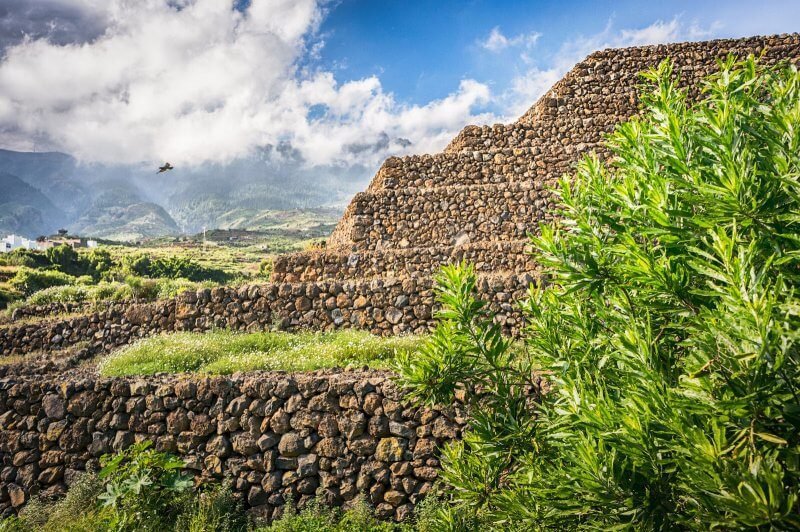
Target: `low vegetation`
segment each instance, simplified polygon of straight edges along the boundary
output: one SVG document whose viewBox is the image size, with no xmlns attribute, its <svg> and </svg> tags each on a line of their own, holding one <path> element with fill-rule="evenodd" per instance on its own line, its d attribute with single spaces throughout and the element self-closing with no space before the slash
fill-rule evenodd
<svg viewBox="0 0 800 532">
<path fill-rule="evenodd" d="M 106 455 L 101 458 L 102 470 L 97 474 L 86 474 L 70 487 L 65 497 L 55 501 L 33 498 L 18 515 L 0 521 L 0 532 L 27 532 L 33 530 L 45 532 L 93 532 L 97 531 L 134 532 L 249 532 L 314 532 L 321 530 L 336 532 L 402 532 L 434 530 L 432 518 L 438 510 L 438 502 L 432 498 L 419 507 L 412 522 L 397 524 L 378 521 L 363 502 L 346 511 L 323 507 L 312 503 L 298 512 L 290 502 L 281 517 L 268 524 L 251 519 L 244 511 L 241 501 L 236 498 L 226 483 L 216 483 L 196 486 L 191 477 L 182 473 L 184 462 L 176 456 L 155 451 L 149 441 L 142 441 L 115 455 Z"/>
<path fill-rule="evenodd" d="M 217 374 L 228 374 L 240 371 L 273 370 L 302 371 L 333 367 L 362 366 L 385 367 L 396 357 L 413 352 L 423 340 L 417 336 L 379 337 L 363 331 L 343 330 L 329 333 L 313 333 L 259 332 L 246 334 L 227 331 L 214 331 L 207 333 L 173 333 L 143 339 L 110 355 L 101 362 L 99 368 L 101 374 L 107 376 L 140 375 L 159 373 L 197 372 Z"/>
<path fill-rule="evenodd" d="M 223 284 L 230 285 L 268 280 L 272 270 L 272 259 L 276 254 L 297 251 L 318 245 L 331 226 L 325 225 L 315 229 L 306 227 L 304 219 L 288 219 L 281 225 L 261 231 L 233 230 L 211 230 L 205 240 L 202 234 L 194 237 L 165 238 L 134 244 L 107 243 L 92 249 L 80 248 L 75 250 L 65 245 L 52 247 L 43 252 L 20 249 L 0 255 L 0 308 L 56 302 L 75 302 L 128 299 L 133 297 L 149 299 L 169 297 L 186 289 Z"/>
<path fill-rule="evenodd" d="M 16 300 L 12 307 L 19 305 L 39 305 L 51 303 L 113 301 L 135 298 L 148 299 L 171 297 L 183 291 L 204 286 L 213 286 L 233 279 L 233 275 L 219 269 L 209 268 L 190 258 L 183 256 L 157 258 L 144 253 L 114 256 L 108 249 L 101 248 L 78 252 L 65 245 L 49 248 L 45 253 L 23 250 L 16 250 L 0 258 L 7 269 L 0 298 L 10 303 Z"/>
<path fill-rule="evenodd" d="M 535 239 L 538 259 L 552 278 L 546 287 L 532 290 L 524 305 L 528 317 L 527 350 L 522 356 L 510 348 L 473 292 L 476 276 L 470 267 L 449 267 L 440 277 L 441 324 L 419 355 L 403 357 L 399 368 L 411 395 L 421 402 L 448 402 L 461 389 L 472 407 L 473 422 L 464 439 L 444 450 L 443 477 L 453 501 L 441 524 L 451 528 L 472 515 L 484 529 L 501 529 L 511 522 L 533 529 L 576 530 L 799 529 L 800 525 L 800 178 L 800 75 L 795 68 L 762 69 L 753 59 L 737 64 L 730 60 L 704 84 L 705 99 L 692 106 L 675 83 L 669 62 L 647 74 L 648 88 L 641 94 L 645 115 L 619 127 L 608 141 L 617 158 L 609 168 L 591 156 L 582 162 L 575 177 L 561 183 L 562 222 Z M 553 390 L 541 396 L 535 393 L 535 374 L 547 376 Z"/>
<path fill-rule="evenodd" d="M 297 511 L 294 507 L 288 506 L 282 516 L 269 525 L 257 528 L 255 532 L 411 532 L 415 531 L 430 532 L 437 530 L 435 517 L 439 509 L 439 501 L 433 497 L 418 505 L 411 521 L 401 524 L 376 520 L 367 502 L 361 501 L 354 507 L 345 511 L 338 508 L 331 508 L 318 505 L 312 503 L 301 511 Z"/>
</svg>

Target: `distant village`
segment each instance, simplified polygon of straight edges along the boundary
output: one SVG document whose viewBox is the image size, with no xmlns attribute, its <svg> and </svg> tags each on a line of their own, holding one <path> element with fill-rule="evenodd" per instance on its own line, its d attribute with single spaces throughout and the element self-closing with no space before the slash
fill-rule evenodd
<svg viewBox="0 0 800 532">
<path fill-rule="evenodd" d="M 98 243 L 96 240 L 86 239 L 69 236 L 66 230 L 59 230 L 58 235 L 54 235 L 49 237 L 41 236 L 35 239 L 30 239 L 14 234 L 7 235 L 4 239 L 0 240 L 0 253 L 5 253 L 10 252 L 16 249 L 43 250 L 60 245 L 68 245 L 74 249 L 83 247 L 90 248 L 97 247 Z"/>
</svg>

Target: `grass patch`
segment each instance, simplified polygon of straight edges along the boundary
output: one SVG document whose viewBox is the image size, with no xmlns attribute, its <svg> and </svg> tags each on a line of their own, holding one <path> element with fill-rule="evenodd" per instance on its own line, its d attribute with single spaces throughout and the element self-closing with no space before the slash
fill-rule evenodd
<svg viewBox="0 0 800 532">
<path fill-rule="evenodd" d="M 4 355 L 0 357 L 0 366 L 4 366 L 8 365 L 17 364 L 22 362 L 27 359 L 22 355 Z"/>
<path fill-rule="evenodd" d="M 385 367 L 399 355 L 405 355 L 415 351 L 424 339 L 418 336 L 378 337 L 363 331 L 345 330 L 327 333 L 306 332 L 302 333 L 264 332 L 242 334 L 228 331 L 216 331 L 205 333 L 181 333 L 165 334 L 144 339 L 107 356 L 99 365 L 100 374 L 107 376 L 145 375 L 163 372 L 171 373 L 190 372 L 228 374 L 240 371 L 269 370 L 304 371 L 333 367 L 362 366 Z"/>
<path fill-rule="evenodd" d="M 10 312 L 4 314 L 0 320 L 0 329 L 5 329 L 18 327 L 28 325 L 47 323 L 67 320 L 78 317 L 86 316 L 86 313 L 82 311 L 77 311 L 73 312 L 56 312 L 49 314 L 38 316 L 28 316 L 11 321 L 10 316 Z"/>
<path fill-rule="evenodd" d="M 369 506 L 363 500 L 347 510 L 339 508 L 326 507 L 314 501 L 301 511 L 295 510 L 291 503 L 284 507 L 284 515 L 269 525 L 255 528 L 253 532 L 410 532 L 426 532 L 431 531 L 432 517 L 439 507 L 438 502 L 433 498 L 429 498 L 417 507 L 413 520 L 405 523 L 397 523 L 377 520 Z"/>
</svg>

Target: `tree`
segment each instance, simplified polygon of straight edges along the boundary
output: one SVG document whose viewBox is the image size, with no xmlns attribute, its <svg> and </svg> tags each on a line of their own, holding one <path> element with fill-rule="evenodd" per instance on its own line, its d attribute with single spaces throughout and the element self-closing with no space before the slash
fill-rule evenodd
<svg viewBox="0 0 800 532">
<path fill-rule="evenodd" d="M 72 247 L 64 244 L 63 244 L 46 248 L 45 255 L 49 262 L 63 272 L 71 274 L 80 274 L 78 263 L 78 254 Z"/>
<path fill-rule="evenodd" d="M 607 166 L 591 155 L 581 162 L 574 177 L 560 182 L 561 221 L 534 239 L 538 260 L 548 273 L 548 285 L 532 289 L 523 305 L 529 321 L 524 348 L 502 339 L 474 292 L 475 274 L 468 266 L 447 267 L 439 279 L 438 296 L 444 307 L 436 333 L 420 355 L 400 360 L 401 379 L 413 397 L 422 402 L 450 401 L 458 389 L 470 404 L 473 420 L 465 438 L 444 450 L 443 480 L 450 489 L 452 508 L 441 517 L 452 526 L 469 514 L 493 529 L 519 522 L 525 529 L 603 529 L 618 527 L 649 530 L 771 528 L 800 528 L 800 296 L 800 76 L 794 67 L 763 68 L 752 58 L 738 64 L 730 58 L 703 85 L 704 99 L 692 105 L 674 81 L 669 61 L 644 75 L 643 115 L 619 126 L 607 141 L 616 159 Z M 548 392 L 538 395 L 530 390 L 537 374 L 546 378 Z"/>
<path fill-rule="evenodd" d="M 110 253 L 107 249 L 99 248 L 94 248 L 85 254 L 84 260 L 86 264 L 87 273 L 92 276 L 95 280 L 99 279 L 105 274 L 111 271 L 115 264 L 115 263 Z"/>
</svg>

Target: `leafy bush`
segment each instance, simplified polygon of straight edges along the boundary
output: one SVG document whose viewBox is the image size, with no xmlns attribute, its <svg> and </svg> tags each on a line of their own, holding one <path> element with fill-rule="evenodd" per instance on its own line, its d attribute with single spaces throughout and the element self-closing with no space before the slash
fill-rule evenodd
<svg viewBox="0 0 800 532">
<path fill-rule="evenodd" d="M 0 532 L 27 532 L 31 530 L 46 532 L 83 532 L 133 530 L 151 530 L 185 532 L 280 532 L 284 531 L 299 532 L 307 531 L 336 532 L 431 532 L 439 529 L 431 517 L 440 509 L 440 502 L 431 496 L 418 505 L 411 520 L 404 523 L 383 522 L 376 519 L 368 505 L 361 501 L 347 510 L 324 506 L 313 500 L 299 513 L 289 501 L 281 517 L 266 526 L 252 523 L 244 511 L 240 500 L 233 496 L 228 482 L 207 486 L 202 490 L 182 490 L 167 496 L 168 504 L 164 514 L 151 515 L 156 508 L 144 503 L 149 494 L 145 493 L 137 502 L 136 507 L 114 508 L 98 503 L 98 496 L 103 497 L 103 483 L 96 475 L 86 474 L 68 490 L 66 497 L 55 501 L 45 501 L 35 498 L 30 501 L 18 516 L 0 520 Z M 125 477 L 130 479 L 138 476 L 132 472 Z M 160 455 L 157 461 L 162 461 L 168 455 Z M 143 454 L 141 449 L 135 454 Z"/>
<path fill-rule="evenodd" d="M 16 300 L 21 297 L 22 294 L 16 290 L 10 288 L 7 284 L 6 286 L 0 286 L 0 308 L 4 308 Z"/>
<path fill-rule="evenodd" d="M 147 299 L 151 300 L 157 298 L 159 290 L 158 281 L 154 279 L 138 277 L 139 276 L 130 275 L 125 277 L 124 284 L 128 286 L 133 298 L 142 299 Z"/>
<path fill-rule="evenodd" d="M 93 286 L 95 283 L 94 279 L 89 275 L 82 275 L 78 277 L 77 277 L 75 281 L 77 285 L 88 286 Z"/>
<path fill-rule="evenodd" d="M 318 531 L 331 532 L 431 532 L 435 530 L 441 530 L 438 523 L 433 518 L 441 508 L 441 502 L 434 497 L 430 496 L 417 505 L 413 516 L 409 521 L 402 523 L 387 522 L 376 519 L 368 505 L 362 500 L 348 509 L 326 507 L 313 501 L 299 512 L 292 506 L 291 501 L 284 507 L 284 511 L 281 517 L 272 522 L 269 526 L 257 528 L 255 532 L 314 532 Z"/>
<path fill-rule="evenodd" d="M 104 301 L 117 301 L 134 298 L 134 295 L 131 287 L 123 283 L 117 282 L 101 282 L 93 287 L 91 297 L 92 300 L 97 302 Z"/>
<path fill-rule="evenodd" d="M 191 498 L 184 505 L 185 511 L 176 519 L 175 530 L 182 532 L 229 532 L 246 531 L 248 527 L 248 520 L 241 506 L 241 502 L 234 498 L 228 483 L 222 483 L 214 486 L 210 489 Z"/>
<path fill-rule="evenodd" d="M 0 265 L 9 266 L 23 266 L 32 268 L 49 266 L 50 264 L 46 257 L 40 252 L 21 248 L 19 248 L 7 253 L 0 254 Z"/>
<path fill-rule="evenodd" d="M 378 521 L 364 502 L 362 502 L 353 508 L 347 511 L 322 506 L 314 503 L 310 504 L 300 512 L 297 512 L 291 504 L 287 504 L 283 515 L 269 526 L 257 529 L 257 532 L 315 532 L 319 531 L 334 532 L 400 532 L 414 529 L 409 526 L 398 525 L 393 523 Z"/>
<path fill-rule="evenodd" d="M 187 291 L 195 291 L 201 287 L 209 287 L 214 285 L 208 281 L 200 283 L 190 281 L 182 278 L 174 279 L 167 278 L 165 279 L 158 279 L 156 284 L 157 288 L 157 299 L 163 299 L 172 298 Z"/>
<path fill-rule="evenodd" d="M 176 373 L 193 371 L 220 374 L 230 374 L 238 371 L 271 370 L 303 371 L 329 367 L 356 365 L 384 365 L 398 354 L 412 352 L 420 342 L 419 337 L 411 336 L 381 338 L 363 331 L 346 330 L 329 333 L 309 333 L 263 332 L 243 334 L 229 331 L 216 331 L 205 333 L 181 333 L 167 334 L 146 338 L 109 355 L 99 365 L 100 373 L 107 376 L 142 375 L 164 372 Z"/>
<path fill-rule="evenodd" d="M 227 483 L 219 484 L 198 490 L 192 489 L 193 480 L 179 471 L 184 465 L 183 461 L 171 455 L 154 451 L 146 440 L 116 455 L 106 455 L 100 459 L 104 466 L 99 475 L 85 474 L 69 488 L 65 497 L 54 501 L 41 500 L 35 497 L 24 507 L 18 516 L 0 520 L 0 532 L 26 532 L 32 530 L 47 532 L 143 531 L 173 530 L 177 532 L 244 532 L 250 523 L 239 502 L 235 500 Z"/>
<path fill-rule="evenodd" d="M 116 530 L 158 530 L 174 522 L 180 514 L 182 506 L 193 485 L 192 478 L 180 472 L 184 465 L 183 460 L 168 454 L 155 451 L 150 441 L 142 441 L 115 455 L 104 455 L 100 460 L 102 467 L 98 477 L 105 482 L 105 491 L 98 496 L 103 508 L 109 509 L 109 528 Z"/>
<path fill-rule="evenodd" d="M 35 292 L 27 299 L 25 303 L 31 305 L 45 305 L 53 303 L 78 302 L 89 300 L 92 292 L 91 288 L 81 285 L 64 285 L 62 286 L 54 286 Z"/>
<path fill-rule="evenodd" d="M 86 264 L 80 260 L 78 253 L 69 245 L 63 244 L 51 247 L 45 250 L 45 256 L 51 265 L 55 266 L 61 272 L 76 276 L 83 275 L 86 271 Z"/>
<path fill-rule="evenodd" d="M 53 303 L 119 301 L 133 299 L 166 299 L 174 297 L 188 290 L 196 290 L 202 286 L 208 286 L 208 283 L 196 283 L 183 279 L 148 279 L 132 276 L 126 277 L 125 282 L 101 282 L 97 284 L 91 284 L 89 277 L 83 276 L 74 280 L 75 284 L 54 286 L 33 292 L 24 302 L 24 305 L 41 305 Z"/>
<path fill-rule="evenodd" d="M 58 271 L 34 269 L 26 267 L 21 267 L 9 282 L 12 287 L 27 295 L 43 289 L 55 286 L 71 285 L 75 283 L 75 277 Z"/>
<path fill-rule="evenodd" d="M 449 400 L 460 387 L 473 407 L 473 425 L 464 440 L 445 451 L 443 480 L 451 487 L 453 503 L 448 515 L 474 515 L 498 528 L 512 521 L 534 528 L 573 529 L 728 529 L 755 528 L 792 529 L 800 527 L 800 371 L 800 263 L 800 76 L 795 68 L 763 69 L 751 58 L 743 63 L 726 62 L 704 85 L 704 100 L 691 106 L 673 80 L 669 62 L 646 74 L 649 88 L 641 93 L 644 115 L 620 126 L 607 142 L 617 157 L 609 168 L 591 156 L 581 162 L 574 180 L 563 180 L 559 190 L 564 216 L 558 227 L 544 228 L 536 243 L 539 261 L 551 275 L 549 285 L 532 291 L 525 303 L 529 323 L 527 351 L 512 353 L 473 294 L 474 271 L 463 267 L 445 269 L 437 297 L 446 305 L 437 332 L 418 358 L 405 358 L 401 367 L 404 382 L 419 401 Z M 552 391 L 539 398 L 531 390 L 536 368 L 549 379 Z"/>
<path fill-rule="evenodd" d="M 87 270 L 92 277 L 96 280 L 100 279 L 114 268 L 115 264 L 110 252 L 106 249 L 100 248 L 95 248 L 82 255 L 83 260 L 87 263 Z"/>
<path fill-rule="evenodd" d="M 152 278 L 167 278 L 174 279 L 183 278 L 192 281 L 206 281 L 225 282 L 231 277 L 222 270 L 205 267 L 190 258 L 181 256 L 160 257 L 151 257 L 144 253 L 138 253 L 122 257 L 122 271 L 127 274 Z"/>
<path fill-rule="evenodd" d="M 274 265 L 272 260 L 267 259 L 262 261 L 259 266 L 258 277 L 265 280 L 269 280 L 273 271 Z"/>
</svg>

